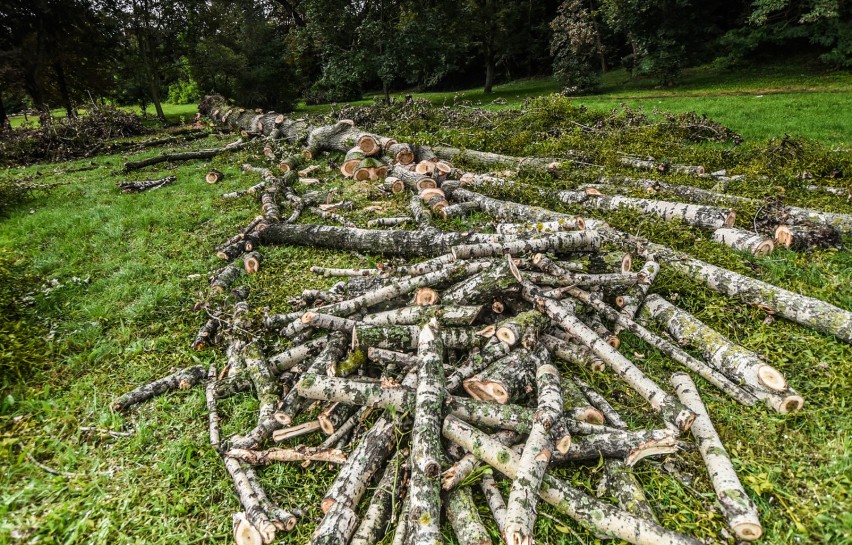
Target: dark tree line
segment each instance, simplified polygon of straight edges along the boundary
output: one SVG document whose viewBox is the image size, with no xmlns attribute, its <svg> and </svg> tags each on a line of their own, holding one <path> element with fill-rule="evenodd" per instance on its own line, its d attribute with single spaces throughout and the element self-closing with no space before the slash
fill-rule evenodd
<svg viewBox="0 0 852 545">
<path fill-rule="evenodd" d="M 381 90 L 387 98 L 392 90 L 412 88 L 449 89 L 481 84 L 488 93 L 497 81 L 553 73 L 567 87 L 579 92 L 594 89 L 601 73 L 618 66 L 663 83 L 673 82 L 684 67 L 718 58 L 735 64 L 763 51 L 810 51 L 831 65 L 852 67 L 852 23 L 849 0 L 567 0 L 563 1 L 423 0 L 0 0 L 0 120 L 8 109 L 63 107 L 71 117 L 79 104 L 104 99 L 150 107 L 163 118 L 162 101 L 193 100 L 203 93 L 217 91 L 248 105 L 284 109 L 300 95 L 313 103 L 357 99 L 365 90 Z"/>
</svg>

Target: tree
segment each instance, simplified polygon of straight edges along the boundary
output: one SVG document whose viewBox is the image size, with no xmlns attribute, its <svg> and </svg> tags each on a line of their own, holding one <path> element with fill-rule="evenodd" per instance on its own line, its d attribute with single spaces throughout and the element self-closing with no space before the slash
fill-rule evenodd
<svg viewBox="0 0 852 545">
<path fill-rule="evenodd" d="M 587 92 L 596 88 L 599 82 L 599 77 L 594 65 L 595 57 L 599 55 L 601 59 L 601 70 L 606 69 L 598 28 L 593 15 L 586 6 L 584 0 L 567 0 L 560 6 L 557 16 L 550 24 L 553 34 L 551 39 L 550 50 L 553 57 L 553 65 L 554 75 L 561 85 L 573 93 Z"/>
</svg>

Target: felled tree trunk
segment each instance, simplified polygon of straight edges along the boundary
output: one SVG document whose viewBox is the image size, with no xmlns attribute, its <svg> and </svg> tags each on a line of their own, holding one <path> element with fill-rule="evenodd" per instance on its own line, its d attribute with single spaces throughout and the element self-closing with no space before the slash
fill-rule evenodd
<svg viewBox="0 0 852 545">
<path fill-rule="evenodd" d="M 506 527 L 506 505 L 501 493 L 492 475 L 488 474 L 484 474 L 480 481 L 480 486 L 488 504 L 500 535 L 505 535 Z"/>
<path fill-rule="evenodd" d="M 764 256 L 773 252 L 775 247 L 773 241 L 753 232 L 743 230 L 734 228 L 720 228 L 713 232 L 713 240 L 737 250 L 749 252 L 757 256 Z"/>
<path fill-rule="evenodd" d="M 714 428 L 711 420 L 694 384 L 688 375 L 682 373 L 672 374 L 671 381 L 677 394 L 683 403 L 697 414 L 692 432 L 705 463 L 718 500 L 729 525 L 738 539 L 752 541 L 760 538 L 763 532 L 759 519 L 756 507 L 747 495 L 737 476 L 725 449 Z"/>
<path fill-rule="evenodd" d="M 765 363 L 752 352 L 734 343 L 690 314 L 676 307 L 658 295 L 650 295 L 643 308 L 652 318 L 665 327 L 676 341 L 694 346 L 710 364 L 732 378 L 748 386 L 756 397 L 764 400 L 769 407 L 781 413 L 795 412 L 803 406 L 804 400 L 797 392 L 789 387 L 783 375 L 773 367 Z"/>
<path fill-rule="evenodd" d="M 852 343 L 852 312 L 846 311 L 821 300 L 794 293 L 779 287 L 710 264 L 654 243 L 648 243 L 644 245 L 646 252 L 655 255 L 657 259 L 681 274 L 701 282 L 714 291 L 751 303 L 792 321 L 819 331 L 831 334 L 848 343 Z"/>
<path fill-rule="evenodd" d="M 565 219 L 534 223 L 500 223 L 495 226 L 496 232 L 500 234 L 515 235 L 545 234 L 585 229 L 585 221 L 581 217 L 577 217 L 572 220 Z"/>
<path fill-rule="evenodd" d="M 390 521 L 392 508 L 400 493 L 398 480 L 400 467 L 402 460 L 402 451 L 398 451 L 387 465 L 383 474 L 376 487 L 368 508 L 352 539 L 351 545 L 374 545 L 384 538 L 387 525 Z"/>
<path fill-rule="evenodd" d="M 519 157 L 479 151 L 462 149 L 444 146 L 432 146 L 432 150 L 439 158 L 450 161 L 472 162 L 492 170 L 498 167 L 518 169 L 526 168 L 545 173 L 557 171 L 565 164 L 571 163 L 571 159 L 531 157 Z M 568 155 L 576 157 L 580 155 L 575 152 L 569 152 Z"/>
<path fill-rule="evenodd" d="M 644 159 L 633 157 L 622 157 L 620 161 L 622 165 L 638 169 L 656 171 L 662 173 L 676 173 L 694 175 L 700 175 L 705 173 L 705 168 L 702 166 L 675 164 L 663 161 L 657 161 L 653 159 Z"/>
<path fill-rule="evenodd" d="M 446 514 L 460 545 L 491 545 L 491 539 L 481 520 L 472 496 L 469 487 L 462 487 L 451 490 L 447 496 Z"/>
<path fill-rule="evenodd" d="M 411 443 L 411 465 L 412 471 L 409 492 L 410 505 L 408 539 L 411 543 L 424 545 L 441 542 L 440 524 L 441 506 L 439 477 L 443 455 L 441 440 L 441 421 L 445 387 L 445 380 L 443 367 L 444 347 L 437 332 L 437 325 L 434 321 L 421 329 L 418 341 L 418 369 Z"/>
<path fill-rule="evenodd" d="M 168 376 L 139 387 L 115 400 L 112 405 L 113 411 L 123 411 L 135 404 L 140 403 L 159 395 L 176 390 L 187 390 L 205 379 L 207 372 L 203 366 L 194 366 L 182 369 Z"/>
<path fill-rule="evenodd" d="M 605 370 L 605 365 L 602 360 L 596 356 L 584 346 L 568 342 L 551 335 L 546 334 L 539 337 L 540 341 L 551 353 L 554 356 L 565 361 L 589 368 L 590 370 L 599 372 Z"/>
<path fill-rule="evenodd" d="M 734 211 L 717 207 L 618 196 L 590 195 L 584 192 L 572 191 L 559 191 L 558 198 L 563 202 L 569 204 L 579 203 L 588 208 L 614 211 L 622 207 L 658 217 L 665 220 L 681 219 L 684 223 L 694 226 L 711 229 L 716 229 L 733 226 L 736 215 Z"/>
<path fill-rule="evenodd" d="M 815 248 L 838 247 L 841 243 L 840 238 L 835 230 L 831 228 L 823 226 L 779 225 L 774 232 L 775 241 L 786 248 L 795 251 L 803 251 Z"/>
<path fill-rule="evenodd" d="M 661 429 L 659 430 L 620 431 L 605 434 L 587 435 L 578 435 L 574 437 L 568 450 L 564 452 L 555 452 L 553 458 L 553 463 L 560 463 L 578 461 L 597 460 L 601 458 L 612 458 L 621 459 L 629 466 L 633 466 L 645 457 L 663 454 L 670 454 L 677 451 L 677 437 L 671 429 Z"/>
<path fill-rule="evenodd" d="M 504 538 L 508 545 L 531 545 L 533 541 L 538 493 L 544 476 L 550 461 L 554 446 L 550 431 L 555 421 L 562 413 L 562 400 L 559 371 L 549 363 L 548 352 L 542 348 L 536 352 L 536 386 L 538 398 L 538 405 L 532 428 L 522 453 L 507 503 Z"/>
<path fill-rule="evenodd" d="M 374 230 L 310 224 L 273 224 L 260 233 L 261 243 L 275 245 L 295 245 L 330 248 L 388 255 L 398 255 L 406 257 L 430 257 L 449 253 L 452 247 L 460 244 L 481 243 L 491 241 L 496 236 L 473 233 L 441 232 L 437 233 L 418 230 L 410 231 L 399 230 L 395 231 Z"/>
<path fill-rule="evenodd" d="M 385 326 L 402 325 L 414 325 L 427 322 L 434 317 L 441 325 L 452 326 L 470 326 L 482 312 L 483 306 L 477 305 L 458 306 L 454 305 L 441 305 L 437 306 L 411 306 L 367 315 L 362 318 L 362 323 Z"/>
<path fill-rule="evenodd" d="M 163 178 L 153 180 L 137 181 L 128 181 L 120 182 L 117 184 L 123 193 L 138 193 L 153 189 L 157 189 L 173 183 L 178 179 L 174 176 L 168 176 Z"/>
<path fill-rule="evenodd" d="M 190 160 L 206 159 L 210 159 L 224 153 L 239 151 L 247 146 L 249 142 L 244 142 L 240 139 L 221 148 L 173 153 L 169 153 L 137 161 L 129 161 L 124 164 L 124 172 L 128 172 L 163 162 L 174 162 Z"/>
<path fill-rule="evenodd" d="M 261 451 L 245 449 L 232 449 L 228 451 L 227 455 L 244 463 L 252 465 L 267 465 L 280 462 L 309 461 L 319 461 L 338 464 L 343 464 L 347 458 L 345 453 L 336 449 L 309 447 L 300 445 L 292 449 L 276 448 Z"/>
</svg>

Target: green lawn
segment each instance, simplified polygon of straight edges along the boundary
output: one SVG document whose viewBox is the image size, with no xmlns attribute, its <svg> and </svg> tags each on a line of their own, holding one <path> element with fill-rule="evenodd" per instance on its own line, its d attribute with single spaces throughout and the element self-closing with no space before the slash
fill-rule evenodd
<svg viewBox="0 0 852 545">
<path fill-rule="evenodd" d="M 163 103 L 162 107 L 168 123 L 175 123 L 190 122 L 197 111 L 197 104 L 173 104 Z M 13 128 L 21 127 L 25 122 L 34 126 L 38 126 L 38 117 L 34 116 L 14 115 L 10 117 L 10 121 Z M 64 118 L 66 113 L 64 109 L 53 109 L 50 114 L 56 118 Z M 156 113 L 153 107 L 147 108 L 148 120 L 152 122 L 156 119 Z M 137 105 L 124 108 L 126 109 L 141 114 L 142 110 Z M 86 109 L 82 108 L 78 111 L 81 115 L 85 115 Z"/>
</svg>

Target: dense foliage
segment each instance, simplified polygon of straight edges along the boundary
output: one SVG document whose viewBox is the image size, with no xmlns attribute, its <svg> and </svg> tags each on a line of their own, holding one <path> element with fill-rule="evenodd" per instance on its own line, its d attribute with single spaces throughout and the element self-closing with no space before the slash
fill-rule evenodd
<svg viewBox="0 0 852 545">
<path fill-rule="evenodd" d="M 553 73 L 572 94 L 594 89 L 600 73 L 619 66 L 664 84 L 672 83 L 686 66 L 718 59 L 730 64 L 785 50 L 804 51 L 833 66 L 852 67 L 852 22 L 849 3 L 842 0 L 740 0 L 733 2 L 686 0 L 575 0 L 531 2 L 484 0 L 380 0 L 369 2 L 346 0 L 95 0 L 0 0 L 0 122 L 9 110 L 61 106 L 73 117 L 79 104 L 103 97 L 125 104 L 151 105 L 162 119 L 161 101 L 191 102 L 214 90 L 247 105 L 286 110 L 300 95 L 312 103 L 359 99 L 366 90 L 390 91 L 412 88 L 459 88 L 481 83 L 487 93 L 499 80 Z"/>
</svg>

